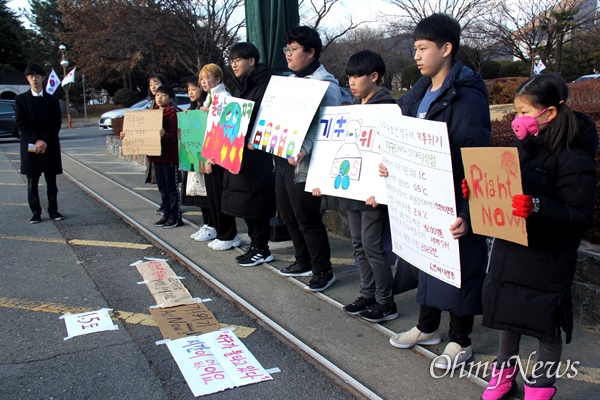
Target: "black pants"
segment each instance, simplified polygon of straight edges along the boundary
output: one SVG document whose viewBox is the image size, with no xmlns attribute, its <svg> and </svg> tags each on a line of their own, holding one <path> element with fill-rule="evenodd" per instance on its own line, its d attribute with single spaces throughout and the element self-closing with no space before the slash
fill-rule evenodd
<svg viewBox="0 0 600 400">
<path fill-rule="evenodd" d="M 28 184 L 27 188 L 28 192 L 28 200 L 29 206 L 33 214 L 41 215 L 42 210 L 40 202 L 38 187 L 40 176 L 35 176 L 27 175 Z M 55 174 L 44 173 L 47 188 L 48 208 L 48 212 L 51 214 L 58 211 L 57 198 L 58 189 L 57 187 Z"/>
<path fill-rule="evenodd" d="M 553 341 L 549 341 L 541 339 L 538 340 L 537 363 L 542 362 L 542 367 L 535 370 L 535 376 L 528 376 L 529 380 L 534 381 L 529 386 L 536 387 L 547 387 L 551 386 L 555 383 L 557 370 L 560 364 L 562 349 L 562 340 L 559 334 L 557 339 Z M 520 334 L 508 331 L 500 331 L 499 351 L 497 358 L 499 363 L 508 363 L 513 366 L 516 361 L 515 357 L 519 357 L 519 348 L 521 336 Z M 529 355 L 525 358 L 530 359 Z"/>
<path fill-rule="evenodd" d="M 235 217 L 227 215 L 222 213 L 222 208 L 223 180 L 224 170 L 221 166 L 213 165 L 211 174 L 206 174 L 205 177 L 206 189 L 210 215 L 211 216 L 210 220 L 217 231 L 217 239 L 224 241 L 232 240 L 237 234 L 237 230 Z"/>
<path fill-rule="evenodd" d="M 469 336 L 472 332 L 474 321 L 474 316 L 458 316 L 450 312 L 450 326 L 448 336 L 451 342 L 456 342 L 462 347 L 467 347 L 471 345 L 471 340 Z M 436 308 L 420 304 L 420 308 L 419 319 L 417 327 L 421 332 L 427 333 L 431 333 L 437 330 L 440 325 L 442 311 Z"/>
<path fill-rule="evenodd" d="M 158 188 L 161 194 L 162 204 L 164 208 L 164 217 L 167 219 L 171 219 L 175 220 L 181 218 L 180 200 L 178 186 L 178 165 L 175 163 L 170 163 L 154 162 L 153 167 L 155 171 Z"/>
<path fill-rule="evenodd" d="M 245 222 L 248 228 L 248 234 L 251 240 L 251 246 L 261 250 L 267 250 L 270 233 L 270 218 L 262 218 L 260 219 L 244 219 Z"/>
<path fill-rule="evenodd" d="M 326 229 L 322 221 L 322 215 L 320 211 L 321 199 L 305 191 L 305 183 L 295 183 L 294 176 L 294 167 L 284 159 L 276 157 L 276 193 L 277 205 L 281 218 L 286 225 L 294 246 L 296 261 L 303 265 L 311 265 L 314 274 L 331 271 L 330 252 L 330 247 Z"/>
</svg>

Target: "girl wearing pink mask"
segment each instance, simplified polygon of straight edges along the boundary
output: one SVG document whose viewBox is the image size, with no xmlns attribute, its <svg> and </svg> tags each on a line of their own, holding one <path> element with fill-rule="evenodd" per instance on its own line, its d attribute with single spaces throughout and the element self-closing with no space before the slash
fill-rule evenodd
<svg viewBox="0 0 600 400">
<path fill-rule="evenodd" d="M 567 344 L 571 341 L 573 321 L 572 314 L 571 289 L 579 245 L 584 231 L 592 226 L 595 196 L 596 174 L 594 155 L 598 146 L 598 134 L 593 120 L 588 116 L 571 111 L 568 105 L 568 88 L 560 76 L 549 74 L 535 75 L 525 81 L 517 90 L 514 101 L 517 114 L 512 124 L 515 133 L 519 139 L 514 143 L 519 153 L 524 194 L 515 195 L 513 199 L 513 215 L 525 218 L 529 247 L 495 238 L 493 243 L 488 271 L 483 288 L 483 325 L 500 331 L 499 349 L 489 384 L 482 396 L 484 400 L 507 398 L 516 391 L 515 377 L 521 373 L 525 382 L 525 400 L 551 399 L 557 391 L 554 385 L 561 357 L 563 332 Z M 536 354 L 538 367 L 530 377 L 518 370 L 519 346 L 521 335 L 533 336 L 539 340 L 539 347 Z"/>
</svg>

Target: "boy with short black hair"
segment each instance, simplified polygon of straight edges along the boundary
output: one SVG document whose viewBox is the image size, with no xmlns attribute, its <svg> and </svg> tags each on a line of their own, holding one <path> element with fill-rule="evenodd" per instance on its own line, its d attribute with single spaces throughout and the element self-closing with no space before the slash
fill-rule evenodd
<svg viewBox="0 0 600 400">
<path fill-rule="evenodd" d="M 25 71 L 26 78 L 30 85 L 30 90 L 18 95 L 15 99 L 15 113 L 16 123 L 21 135 L 20 144 L 21 166 L 21 174 L 27 175 L 28 203 L 33 215 L 29 221 L 32 225 L 41 222 L 41 207 L 38 190 L 39 179 L 43 172 L 47 187 L 48 209 L 49 216 L 53 220 L 62 220 L 63 216 L 58 212 L 56 175 L 62 174 L 61 152 L 60 148 L 59 135 L 61 124 L 61 112 L 58 99 L 46 92 L 42 86 L 46 75 L 42 67 L 36 64 L 31 64 Z"/>
<path fill-rule="evenodd" d="M 442 310 L 450 312 L 449 342 L 441 357 L 437 357 L 434 364 L 435 368 L 450 369 L 462 365 L 472 357 L 472 348 L 469 336 L 472 331 L 474 316 L 482 313 L 481 295 L 487 260 L 486 237 L 474 234 L 470 226 L 469 209 L 468 203 L 462 196 L 461 184 L 464 177 L 461 152 L 461 147 L 485 147 L 491 145 L 491 128 L 487 89 L 482 78 L 455 58 L 458 51 L 460 39 L 460 24 L 446 14 L 434 14 L 418 22 L 413 35 L 416 61 L 423 76 L 408 93 L 397 101 L 404 115 L 446 123 L 450 142 L 457 214 L 457 219 L 450 227 L 451 236 L 459 241 L 462 288 L 456 288 L 420 270 L 417 297 L 420 308 L 418 324 L 409 331 L 394 335 L 389 339 L 392 345 L 399 348 L 409 348 L 417 344 L 437 344 L 442 340 L 438 331 Z M 382 165 L 381 174 L 387 177 L 387 169 Z"/>
<path fill-rule="evenodd" d="M 171 105 L 175 98 L 175 94 L 173 88 L 167 85 L 162 85 L 157 89 L 155 97 L 155 102 L 158 108 L 163 110 L 163 123 L 160 131 L 161 141 L 161 156 L 148 156 L 155 170 L 157 183 L 161 195 L 162 203 L 164 207 L 164 214 L 162 218 L 154 224 L 156 226 L 161 226 L 166 229 L 178 227 L 184 225 L 181 216 L 180 201 L 178 187 L 178 168 L 179 160 L 178 155 L 177 112 Z"/>
<path fill-rule="evenodd" d="M 336 278 L 331 266 L 329 241 L 320 210 L 321 199 L 304 190 L 312 151 L 319 125 L 317 111 L 303 142 L 299 153 L 288 159 L 275 156 L 276 172 L 276 190 L 277 204 L 281 218 L 286 225 L 295 249 L 295 262 L 279 271 L 285 276 L 306 276 L 312 274 L 313 276 L 306 288 L 312 291 L 323 291 L 334 283 Z M 292 72 L 291 78 L 317 79 L 330 83 L 319 106 L 340 106 L 340 93 L 337 79 L 327 71 L 319 61 L 322 43 L 317 31 L 304 25 L 291 29 L 285 36 L 286 46 L 284 50 L 289 68 Z"/>
</svg>

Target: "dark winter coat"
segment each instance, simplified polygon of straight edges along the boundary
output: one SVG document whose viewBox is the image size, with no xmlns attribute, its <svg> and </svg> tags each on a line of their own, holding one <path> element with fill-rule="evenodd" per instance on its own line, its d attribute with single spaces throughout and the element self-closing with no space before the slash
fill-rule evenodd
<svg viewBox="0 0 600 400">
<path fill-rule="evenodd" d="M 381 87 L 366 103 L 366 105 L 377 104 L 394 104 L 395 100 L 392 96 L 388 89 Z M 364 211 L 373 210 L 373 207 L 365 204 L 365 201 L 351 200 L 353 199 L 347 199 L 345 202 L 346 209 L 349 211 Z M 355 104 L 361 104 L 361 98 L 355 98 Z M 383 207 L 388 208 L 384 205 L 380 205 L 377 207 Z"/>
<path fill-rule="evenodd" d="M 178 150 L 178 140 L 177 110 L 170 105 L 168 105 L 163 112 L 163 121 L 162 126 L 165 132 L 161 139 L 161 156 L 148 156 L 149 162 L 170 163 L 179 163 Z"/>
<path fill-rule="evenodd" d="M 528 247 L 498 239 L 494 239 L 488 274 L 485 280 L 483 294 L 484 312 L 483 325 L 497 329 L 507 330 L 549 340 L 556 339 L 560 328 L 566 333 L 566 342 L 570 343 L 573 326 L 571 290 L 577 257 L 577 251 L 584 231 L 592 226 L 595 200 L 596 174 L 594 155 L 598 146 L 598 134 L 593 120 L 587 116 L 577 113 L 581 134 L 578 142 L 571 150 L 563 149 L 555 155 L 550 154 L 543 134 L 513 143 L 519 151 L 523 193 L 539 198 L 539 211 L 531 214 L 526 220 Z"/>
<path fill-rule="evenodd" d="M 241 169 L 238 174 L 233 174 L 226 170 L 223 179 L 222 211 L 225 214 L 248 219 L 272 218 L 275 214 L 275 185 L 273 156 L 263 151 L 249 150 L 245 144 L 243 153 Z M 236 86 L 234 97 L 250 100 L 255 102 L 250 120 L 249 128 L 244 142 L 247 144 L 263 97 L 270 79 L 276 72 L 265 65 L 259 63 L 245 79 L 234 81 Z"/>
<path fill-rule="evenodd" d="M 30 90 L 15 97 L 16 113 L 16 122 L 21 134 L 20 144 L 21 164 L 21 174 L 31 176 L 39 176 L 43 173 L 58 175 L 63 173 L 62 166 L 59 133 L 61 125 L 61 112 L 58 99 L 44 91 L 41 98 L 33 96 Z M 28 144 L 34 144 L 38 140 L 42 140 L 48 145 L 44 154 L 38 154 L 28 151 Z"/>
<path fill-rule="evenodd" d="M 491 145 L 491 126 L 488 99 L 489 95 L 483 79 L 469 68 L 463 66 L 459 60 L 455 60 L 440 89 L 440 94 L 432 103 L 426 116 L 428 120 L 446 122 L 450 142 L 456 205 L 458 216 L 469 221 L 469 212 L 468 201 L 462 198 L 461 183 L 465 176 L 462 162 L 461 147 L 485 147 Z M 482 313 L 481 292 L 487 261 L 486 237 L 474 234 L 470 228 L 468 233 L 459 239 L 459 244 L 461 271 L 461 289 L 454 287 L 420 270 L 417 301 L 422 304 L 451 312 L 459 316 L 477 315 Z M 412 90 L 397 101 L 404 115 L 416 116 L 419 105 L 431 83 L 431 78 L 424 76 L 415 85 Z"/>
</svg>

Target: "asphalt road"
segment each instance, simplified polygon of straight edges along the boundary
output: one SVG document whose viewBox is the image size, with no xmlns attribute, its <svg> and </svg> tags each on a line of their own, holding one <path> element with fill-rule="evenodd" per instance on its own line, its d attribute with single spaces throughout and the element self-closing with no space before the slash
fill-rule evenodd
<svg viewBox="0 0 600 400">
<path fill-rule="evenodd" d="M 277 399 L 287 397 L 298 399 L 350 399 L 354 397 L 257 322 L 210 288 L 188 270 L 152 244 L 113 212 L 86 194 L 63 176 L 58 178 L 60 211 L 68 218 L 61 221 L 50 221 L 44 213 L 42 223 L 34 225 L 27 224 L 30 213 L 26 201 L 26 188 L 22 175 L 18 174 L 19 160 L 16 143 L 9 140 L 0 143 L 0 202 L 3 216 L 0 220 L 0 247 L 2 256 L 0 277 L 0 399 L 189 399 L 194 398 L 166 346 L 154 344 L 163 338 L 158 328 L 131 320 L 117 319 L 118 330 L 95 333 L 64 340 L 67 335 L 65 324 L 59 317 L 62 313 L 110 308 L 121 313 L 149 314 L 148 307 L 156 303 L 145 286 L 136 284 L 141 278 L 135 267 L 128 265 L 144 257 L 166 258 L 176 274 L 187 278 L 182 281 L 193 296 L 213 299 L 207 305 L 220 322 L 255 329 L 243 342 L 265 368 L 279 367 L 282 372 L 273 374 L 274 380 L 228 390 L 208 396 L 215 399 Z M 61 133 L 62 148 L 96 146 L 104 143 L 105 132 L 75 129 Z M 148 249 L 122 248 L 121 244 L 147 245 Z M 90 245 L 94 240 L 101 245 Z"/>
</svg>

